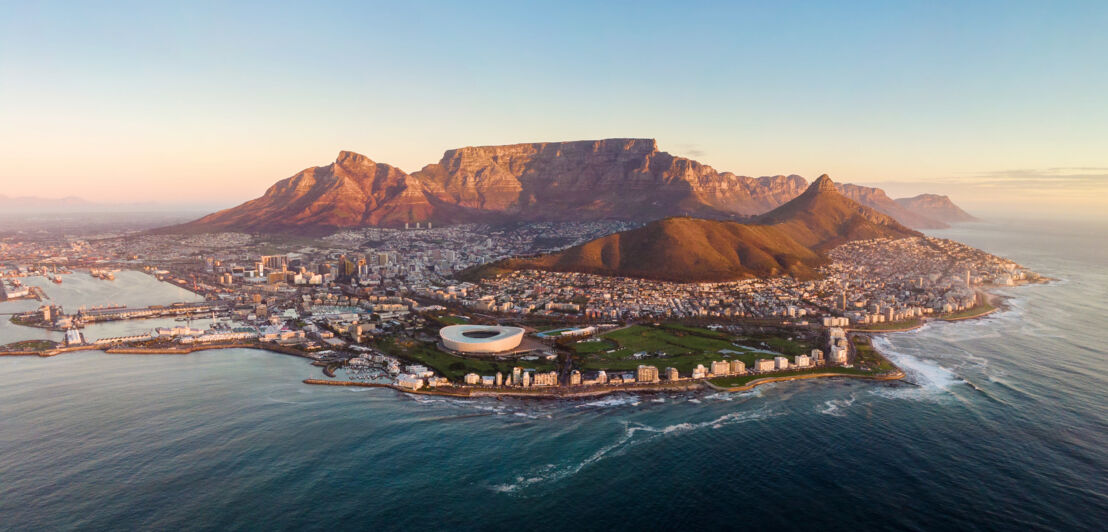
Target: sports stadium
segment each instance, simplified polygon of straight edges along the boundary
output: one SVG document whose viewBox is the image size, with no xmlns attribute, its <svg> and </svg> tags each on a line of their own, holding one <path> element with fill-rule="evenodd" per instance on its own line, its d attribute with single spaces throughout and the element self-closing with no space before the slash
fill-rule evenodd
<svg viewBox="0 0 1108 532">
<path fill-rule="evenodd" d="M 479 354 L 501 353 L 513 350 L 519 346 L 524 336 L 524 329 L 518 327 L 502 326 L 470 325 L 452 325 L 440 329 L 440 335 L 443 346 L 450 350 L 462 353 Z"/>
</svg>

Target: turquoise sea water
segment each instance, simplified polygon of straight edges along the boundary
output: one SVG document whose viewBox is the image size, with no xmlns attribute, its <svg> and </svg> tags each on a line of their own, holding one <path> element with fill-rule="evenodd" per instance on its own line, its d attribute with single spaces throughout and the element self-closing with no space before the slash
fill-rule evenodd
<svg viewBox="0 0 1108 532">
<path fill-rule="evenodd" d="M 1013 259 L 1061 281 L 1050 285 L 1008 289 L 1010 310 L 970 322 L 933 324 L 914 332 L 889 335 L 878 344 L 908 371 L 913 385 L 842 380 L 784 383 L 737 394 L 623 395 L 578 402 L 463 400 L 409 397 L 385 390 L 310 387 L 299 381 L 318 372 L 301 359 L 257 351 L 228 350 L 180 356 L 126 356 L 87 352 L 51 358 L 0 358 L 0 528 L 25 530 L 53 528 L 259 529 L 404 528 L 522 529 L 680 528 L 1051 530 L 1101 530 L 1108 519 L 1108 337 L 1104 317 L 1108 295 L 1108 255 L 1098 231 L 1064 226 L 977 224 L 941 233 Z"/>
</svg>

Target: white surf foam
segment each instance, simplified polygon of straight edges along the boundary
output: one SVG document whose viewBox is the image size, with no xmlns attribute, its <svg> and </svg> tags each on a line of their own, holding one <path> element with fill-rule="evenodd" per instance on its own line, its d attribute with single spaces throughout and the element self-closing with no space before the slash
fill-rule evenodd
<svg viewBox="0 0 1108 532">
<path fill-rule="evenodd" d="M 837 417 L 846 417 L 845 409 L 853 405 L 856 399 L 856 395 L 852 394 L 848 399 L 837 399 L 829 400 L 824 402 L 824 407 L 818 410 L 820 413 Z"/>
<path fill-rule="evenodd" d="M 560 467 L 548 463 L 534 471 L 516 477 L 513 482 L 489 486 L 491 490 L 502 493 L 515 493 L 537 484 L 555 482 L 572 476 L 589 466 L 611 456 L 616 456 L 635 446 L 663 437 L 693 432 L 705 428 L 718 429 L 728 425 L 764 419 L 776 414 L 767 410 L 732 412 L 709 421 L 680 423 L 659 428 L 640 424 L 625 423 L 623 433 L 612 443 L 602 447 L 582 461 Z"/>
<path fill-rule="evenodd" d="M 912 387 L 903 386 L 899 387 L 880 387 L 869 390 L 872 394 L 889 397 L 912 399 L 933 399 L 946 394 L 951 386 L 964 382 L 951 369 L 944 367 L 933 361 L 924 359 L 910 354 L 905 350 L 899 350 L 885 337 L 876 337 L 872 340 L 876 348 L 905 372 L 907 376 L 906 380 L 916 385 Z"/>
<path fill-rule="evenodd" d="M 640 398 L 636 395 L 629 395 L 625 396 L 615 396 L 593 401 L 583 403 L 575 406 L 577 408 L 607 408 L 628 405 L 634 405 L 640 403 Z"/>
</svg>

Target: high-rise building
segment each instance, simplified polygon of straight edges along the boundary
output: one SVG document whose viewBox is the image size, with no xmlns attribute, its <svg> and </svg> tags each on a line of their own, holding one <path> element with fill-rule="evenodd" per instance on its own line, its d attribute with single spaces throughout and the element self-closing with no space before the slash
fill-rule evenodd
<svg viewBox="0 0 1108 532">
<path fill-rule="evenodd" d="M 720 360 L 718 361 L 712 361 L 710 365 L 710 371 L 713 376 L 726 376 L 730 374 L 730 365 L 728 361 Z"/>
<path fill-rule="evenodd" d="M 354 262 L 343 256 L 340 260 L 340 270 L 343 276 L 350 277 L 354 276 L 357 272 L 357 266 Z"/>
<path fill-rule="evenodd" d="M 639 365 L 636 374 L 636 382 L 642 382 L 653 383 L 659 381 L 659 375 L 657 367 L 650 365 Z"/>
<path fill-rule="evenodd" d="M 673 367 L 666 367 L 666 379 L 670 381 L 674 381 L 679 380 L 679 373 L 677 369 Z"/>
<path fill-rule="evenodd" d="M 288 264 L 288 259 L 287 255 L 274 255 L 272 256 L 262 256 L 261 261 L 266 269 L 272 271 L 286 271 Z"/>
<path fill-rule="evenodd" d="M 730 363 L 730 373 L 733 375 L 741 375 L 746 373 L 746 368 L 744 362 L 740 360 L 732 360 Z"/>
<path fill-rule="evenodd" d="M 575 369 L 571 371 L 569 378 L 569 385 L 573 386 L 582 385 L 582 375 L 580 371 Z"/>
<path fill-rule="evenodd" d="M 548 372 L 534 372 L 531 386 L 556 386 L 558 383 L 558 375 L 556 371 L 552 371 Z"/>
<path fill-rule="evenodd" d="M 774 359 L 775 369 L 780 370 L 789 369 L 789 362 L 787 357 L 781 356 L 775 356 Z"/>
</svg>

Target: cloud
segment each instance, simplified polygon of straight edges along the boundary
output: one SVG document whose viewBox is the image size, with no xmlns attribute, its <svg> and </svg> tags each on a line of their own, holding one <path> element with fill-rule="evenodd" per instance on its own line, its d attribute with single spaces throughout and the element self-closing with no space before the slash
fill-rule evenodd
<svg viewBox="0 0 1108 532">
<path fill-rule="evenodd" d="M 1077 190 L 1096 189 L 1108 187 L 1108 167 L 1056 167 L 1044 169 L 1018 169 L 991 171 L 970 176 L 947 178 L 947 182 L 993 188 L 1024 189 Z"/>
<path fill-rule="evenodd" d="M 707 153 L 701 149 L 699 145 L 695 144 L 683 144 L 678 146 L 679 151 L 675 155 L 696 159 L 703 158 Z"/>
<path fill-rule="evenodd" d="M 905 187 L 928 187 L 941 186 L 958 189 L 991 190 L 1073 192 L 1097 189 L 1108 189 L 1108 167 L 1056 167 L 1041 169 L 1013 169 L 982 172 L 973 174 L 946 176 L 915 180 L 903 180 L 873 183 L 874 186 Z"/>
</svg>

